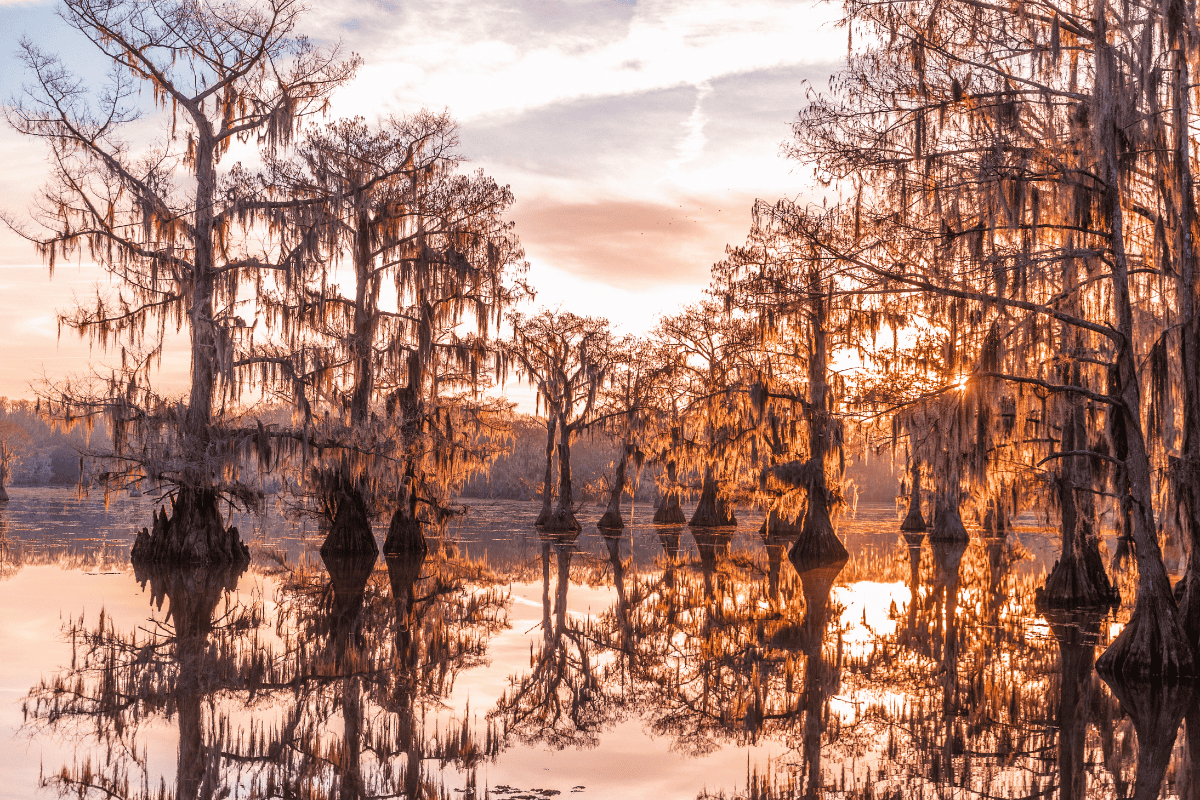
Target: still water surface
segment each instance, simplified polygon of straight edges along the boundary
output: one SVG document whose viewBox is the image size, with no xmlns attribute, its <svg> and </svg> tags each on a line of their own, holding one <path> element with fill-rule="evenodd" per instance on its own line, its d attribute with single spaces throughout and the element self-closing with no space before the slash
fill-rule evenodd
<svg viewBox="0 0 1200 800">
<path fill-rule="evenodd" d="M 786 559 L 786 541 L 763 541 L 760 516 L 742 511 L 736 531 L 708 532 L 648 525 L 649 509 L 634 508 L 634 526 L 607 538 L 591 527 L 575 538 L 544 538 L 532 529 L 537 504 L 480 500 L 424 558 L 323 563 L 318 532 L 275 515 L 236 519 L 254 559 L 247 571 L 135 570 L 126 561 L 134 530 L 147 522 L 154 498 L 78 499 L 70 491 L 14 489 L 0 523 L 0 797 L 260 797 L 649 798 L 1128 797 L 1185 796 L 1200 750 L 1181 721 L 1196 715 L 1191 688 L 1109 687 L 1093 672 L 1094 657 L 1118 630 L 1124 614 L 1039 616 L 1032 602 L 1056 549 L 1049 532 L 1027 526 L 1003 539 L 973 539 L 969 546 L 904 542 L 891 507 L 862 507 L 839 528 L 852 557 L 843 569 L 797 573 Z"/>
</svg>

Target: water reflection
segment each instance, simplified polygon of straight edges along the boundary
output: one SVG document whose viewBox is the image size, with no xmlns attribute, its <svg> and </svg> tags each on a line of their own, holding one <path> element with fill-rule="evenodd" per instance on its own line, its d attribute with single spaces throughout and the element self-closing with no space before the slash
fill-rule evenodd
<svg viewBox="0 0 1200 800">
<path fill-rule="evenodd" d="M 42 783 L 67 797 L 335 797 L 520 796 L 486 784 L 520 765 L 582 751 L 612 773 L 639 747 L 647 751 L 647 770 L 702 776 L 695 789 L 676 796 L 745 797 L 1158 797 L 1163 790 L 1194 799 L 1200 754 L 1200 709 L 1191 686 L 1106 684 L 1094 672 L 1095 657 L 1123 618 L 1099 613 L 1037 613 L 1034 600 L 1046 566 L 1028 556 L 1028 533 L 1008 527 L 972 541 L 940 541 L 890 528 L 850 528 L 851 560 L 799 573 L 786 557 L 791 533 L 753 522 L 734 532 L 659 526 L 621 532 L 431 540 L 427 550 L 378 559 L 258 559 L 249 572 L 157 569 L 135 573 L 149 618 L 132 620 L 74 609 L 62 631 L 71 645 L 66 667 L 45 674 L 24 699 L 30 735 L 76 742 L 78 756 L 58 770 L 48 763 Z M 529 597 L 531 622 L 510 631 L 515 591 Z M 35 562 L 1 552 L 13 587 Z M 614 797 L 593 774 L 588 793 Z M 745 770 L 730 774 L 728 753 L 736 753 Z M 464 675 L 473 687 L 469 700 L 457 687 Z M 84 566 L 60 550 L 63 567 Z"/>
<path fill-rule="evenodd" d="M 100 763 L 87 756 L 43 781 L 65 796 L 97 793 L 112 798 L 159 797 L 173 782 L 153 779 L 145 752 L 155 723 L 172 723 L 179 734 L 172 797 L 217 798 L 233 792 L 250 796 L 308 798 L 329 797 L 438 796 L 443 790 L 428 763 L 452 763 L 469 772 L 489 751 L 489 742 L 477 740 L 470 724 L 442 730 L 425 719 L 463 670 L 480 665 L 489 638 L 504 627 L 505 593 L 482 566 L 421 557 L 388 559 L 386 573 L 376 570 L 374 560 L 325 558 L 324 569 L 277 569 L 276 618 L 265 620 L 263 603 L 235 593 L 242 571 L 155 567 L 136 573 L 158 615 L 131 630 L 121 630 L 102 614 L 97 620 L 73 619 L 65 628 L 72 645 L 71 667 L 37 684 L 24 703 L 30 723 L 46 735 L 80 733 L 103 748 Z"/>
</svg>

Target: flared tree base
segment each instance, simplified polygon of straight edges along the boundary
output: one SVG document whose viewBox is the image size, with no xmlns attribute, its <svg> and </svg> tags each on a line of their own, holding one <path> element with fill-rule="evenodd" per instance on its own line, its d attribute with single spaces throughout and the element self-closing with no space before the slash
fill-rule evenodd
<svg viewBox="0 0 1200 800">
<path fill-rule="evenodd" d="M 536 527 L 543 527 L 551 517 L 553 512 L 550 507 L 543 507 L 534 523 Z"/>
<path fill-rule="evenodd" d="M 732 509 L 724 503 L 713 501 L 707 501 L 702 498 L 691 518 L 687 524 L 692 527 L 706 528 L 711 527 L 736 527 L 737 521 Z"/>
<path fill-rule="evenodd" d="M 1104 608 L 1120 605 L 1120 593 L 1109 579 L 1099 553 L 1093 550 L 1089 553 L 1071 555 L 1056 562 L 1046 580 L 1045 585 L 1038 590 L 1036 596 L 1036 608 L 1041 609 L 1069 609 Z"/>
<path fill-rule="evenodd" d="M 568 532 L 577 532 L 581 530 L 581 526 L 577 520 L 574 514 L 569 508 L 558 507 L 550 516 L 542 526 L 543 530 L 553 533 Z"/>
<path fill-rule="evenodd" d="M 385 555 L 419 556 L 423 559 L 428 551 L 428 547 L 424 534 L 421 521 L 406 508 L 402 507 L 395 512 L 390 523 L 388 532 L 383 549 Z"/>
<path fill-rule="evenodd" d="M 802 573 L 838 565 L 843 565 L 849 557 L 848 552 L 830 525 L 806 525 L 787 556 L 797 572 Z"/>
<path fill-rule="evenodd" d="M 909 511 L 901 524 L 901 531 L 907 533 L 924 533 L 927 529 L 927 525 L 925 520 L 919 509 L 914 508 Z"/>
<path fill-rule="evenodd" d="M 241 540 L 236 526 L 225 527 L 218 509 L 218 498 L 215 491 L 182 488 L 174 499 L 169 517 L 164 506 L 155 516 L 152 529 L 143 528 L 137 535 L 130 556 L 131 562 L 138 564 L 199 564 L 244 565 L 250 560 L 248 547 Z"/>
<path fill-rule="evenodd" d="M 678 496 L 672 493 L 664 496 L 656 509 L 652 520 L 654 524 L 677 525 L 686 524 L 687 519 L 680 505 Z"/>
<path fill-rule="evenodd" d="M 597 527 L 602 530 L 612 530 L 616 531 L 623 530 L 624 526 L 623 520 L 619 511 L 607 510 L 602 516 L 598 522 Z"/>
<path fill-rule="evenodd" d="M 936 514 L 932 529 L 928 531 L 928 536 L 931 541 L 969 541 L 969 536 L 962 521 L 959 511 L 955 508 L 945 508 Z"/>
<path fill-rule="evenodd" d="M 353 490 L 338 493 L 335 517 L 320 550 L 322 557 L 360 558 L 369 557 L 373 559 L 378 553 L 378 548 L 367 511 L 365 501 L 360 492 Z"/>
<path fill-rule="evenodd" d="M 1133 680 L 1192 678 L 1196 674 L 1194 656 L 1172 598 L 1168 596 L 1157 597 L 1139 596 L 1131 619 L 1114 641 L 1096 661 L 1096 670 L 1104 676 L 1118 679 Z"/>
<path fill-rule="evenodd" d="M 10 498 L 4 486 L 0 485 L 0 502 L 8 502 Z"/>
</svg>

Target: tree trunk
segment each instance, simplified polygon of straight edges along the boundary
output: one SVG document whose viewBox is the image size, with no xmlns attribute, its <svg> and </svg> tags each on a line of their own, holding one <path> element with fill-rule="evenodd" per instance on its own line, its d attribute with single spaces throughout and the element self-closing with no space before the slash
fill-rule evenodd
<svg viewBox="0 0 1200 800">
<path fill-rule="evenodd" d="M 426 556 L 428 549 L 421 522 L 417 515 L 415 498 L 410 497 L 400 503 L 393 515 L 383 549 L 384 555 Z"/>
<path fill-rule="evenodd" d="M 137 536 L 131 552 L 131 562 L 138 564 L 186 564 L 247 565 L 250 559 L 248 548 L 241 540 L 236 526 L 225 527 L 218 509 L 218 498 L 215 491 L 181 486 L 172 501 L 171 516 L 162 507 L 155 516 L 152 530 L 143 529 Z"/>
<path fill-rule="evenodd" d="M 542 508 L 535 522 L 535 526 L 544 526 L 551 516 L 552 512 L 554 464 L 555 439 L 557 423 L 557 416 L 552 409 L 548 409 L 546 455 L 546 463 L 542 497 Z"/>
<path fill-rule="evenodd" d="M 764 539 L 773 542 L 780 542 L 793 543 L 800 535 L 802 527 L 797 519 L 786 520 L 774 509 L 769 509 L 759 530 Z M 799 519 L 802 520 L 804 516 L 802 512 Z"/>
<path fill-rule="evenodd" d="M 934 521 L 932 529 L 928 534 L 930 542 L 943 541 L 964 542 L 969 541 L 969 536 L 962 521 L 959 509 L 959 497 L 956 488 L 938 493 L 935 508 Z"/>
<path fill-rule="evenodd" d="M 732 510 L 725 499 L 719 496 L 718 483 L 713 469 L 710 464 L 705 469 L 701 495 L 696 508 L 688 525 L 694 527 L 722 527 L 735 526 L 737 522 Z"/>
<path fill-rule="evenodd" d="M 360 557 L 369 556 L 373 560 L 378 553 L 378 549 L 362 493 L 357 487 L 351 486 L 337 492 L 335 496 L 336 509 L 333 521 L 320 550 L 322 556 Z"/>
<path fill-rule="evenodd" d="M 807 492 L 807 505 L 799 538 L 789 554 L 789 559 L 798 572 L 846 561 L 848 553 L 835 532 L 831 517 L 833 497 L 830 491 L 825 463 L 834 451 L 835 422 L 831 414 L 827 367 L 828 347 L 825 328 L 826 321 L 825 296 L 821 294 L 813 299 L 813 318 L 811 324 L 809 368 L 810 400 L 807 412 L 810 456 L 804 474 Z M 814 273 L 812 283 L 819 286 Z"/>
<path fill-rule="evenodd" d="M 621 530 L 624 526 L 620 506 L 626 483 L 627 462 L 632 449 L 632 445 L 626 444 L 621 451 L 615 470 L 608 503 L 606 510 L 597 524 L 599 529 Z"/>
<path fill-rule="evenodd" d="M 927 526 L 921 511 L 921 470 L 919 461 L 914 455 L 911 465 L 911 485 L 908 511 L 901 525 L 901 532 L 921 533 L 926 531 Z"/>
<path fill-rule="evenodd" d="M 1118 127 L 1114 101 L 1120 90 L 1112 47 L 1107 38 L 1106 0 L 1096 0 L 1094 17 L 1096 58 L 1095 97 L 1092 103 L 1099 111 L 1094 129 L 1099 159 L 1098 170 L 1103 184 L 1101 206 L 1110 234 L 1113 304 L 1119 337 L 1112 394 L 1122 402 L 1110 411 L 1121 418 L 1115 448 L 1125 465 L 1130 495 L 1122 500 L 1129 505 L 1138 574 L 1138 595 L 1132 617 L 1111 646 L 1097 659 L 1097 669 L 1103 674 L 1133 678 L 1194 676 L 1194 660 L 1191 645 L 1179 614 L 1159 548 L 1153 508 L 1153 486 L 1149 458 L 1141 424 L 1141 402 L 1128 267 L 1123 235 L 1123 213 L 1117 157 Z"/>
<path fill-rule="evenodd" d="M 570 426 L 562 424 L 558 447 L 560 474 L 558 504 L 553 513 L 543 526 L 546 531 L 559 532 L 580 531 L 581 527 L 574 514 L 570 452 L 571 440 L 575 430 Z"/>
<path fill-rule="evenodd" d="M 679 491 L 677 487 L 677 468 L 675 460 L 667 462 L 666 471 L 669 483 L 661 496 L 653 518 L 653 524 L 684 525 L 687 519 L 681 507 L 679 497 Z"/>
<path fill-rule="evenodd" d="M 1180 607 L 1183 624 L 1193 651 L 1200 647 L 1200 320 L 1196 317 L 1200 304 L 1200 272 L 1196 265 L 1195 238 L 1197 219 L 1192 174 L 1189 123 L 1191 93 L 1189 60 L 1187 54 L 1191 31 L 1185 24 L 1169 32 L 1172 39 L 1175 74 L 1172 82 L 1174 139 L 1172 158 L 1176 173 L 1178 198 L 1174 208 L 1179 216 L 1176 227 L 1180 282 L 1180 314 L 1183 325 L 1180 342 L 1184 411 L 1182 452 L 1172 476 L 1180 502 L 1180 510 L 1190 542 L 1188 556 L 1185 589 Z"/>
</svg>

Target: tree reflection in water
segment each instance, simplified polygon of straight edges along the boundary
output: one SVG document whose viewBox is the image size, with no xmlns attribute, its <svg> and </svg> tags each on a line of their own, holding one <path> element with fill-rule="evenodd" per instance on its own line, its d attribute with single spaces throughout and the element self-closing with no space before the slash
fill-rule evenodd
<svg viewBox="0 0 1200 800">
<path fill-rule="evenodd" d="M 703 768 L 705 757 L 728 745 L 750 747 L 745 785 L 730 797 L 1040 797 L 1068 799 L 1160 796 L 1163 784 L 1194 800 L 1200 753 L 1200 713 L 1191 687 L 1104 683 L 1094 671 L 1095 656 L 1112 634 L 1114 619 L 1102 613 L 1035 612 L 1033 599 L 1044 573 L 1029 569 L 1016 533 L 1002 530 L 969 544 L 910 534 L 883 553 L 863 551 L 848 563 L 798 572 L 786 557 L 788 536 L 662 527 L 614 536 L 571 534 L 535 539 L 531 558 L 513 560 L 503 575 L 440 546 L 379 561 L 328 560 L 314 568 L 279 567 L 268 582 L 278 589 L 258 600 L 237 571 L 159 570 L 137 573 L 158 611 L 150 623 L 124 630 L 108 618 L 69 621 L 72 665 L 33 688 L 25 702 L 31 728 L 76 737 L 94 753 L 43 779 L 65 795 L 115 798 L 222 795 L 308 798 L 427 797 L 473 786 L 476 767 L 509 747 L 596 748 L 605 759 L 606 732 L 628 718 Z M 463 670 L 485 667 L 488 642 L 506 624 L 507 580 L 540 578 L 541 629 L 532 640 L 530 662 L 493 665 L 509 677 L 509 686 L 482 722 L 442 707 Z M 150 774 L 147 745 L 165 720 L 179 731 L 174 776 Z M 571 585 L 588 584 L 591 613 L 582 613 Z M 653 564 L 631 561 L 648 540 L 659 552 Z M 597 590 L 608 590 L 606 605 L 596 609 Z"/>
<path fill-rule="evenodd" d="M 130 631 L 121 631 L 103 615 L 93 625 L 78 617 L 65 627 L 73 647 L 71 666 L 34 688 L 24 702 L 30 725 L 62 735 L 71 731 L 103 746 L 100 761 L 85 758 L 42 781 L 62 794 L 113 798 L 257 796 L 298 798 L 437 797 L 446 792 L 429 763 L 453 763 L 466 772 L 469 789 L 477 762 L 495 750 L 493 736 L 478 737 L 469 718 L 440 727 L 429 715 L 450 692 L 457 674 L 482 662 L 489 638 L 506 625 L 507 593 L 485 567 L 441 554 L 428 558 L 388 560 L 386 575 L 373 560 L 328 559 L 324 569 L 281 570 L 276 617 L 264 625 L 262 602 L 245 602 L 235 591 L 241 571 L 159 567 L 137 572 L 158 610 L 166 603 L 166 614 Z M 145 740 L 152 720 L 174 721 L 180 732 L 174 783 L 150 774 Z"/>
<path fill-rule="evenodd" d="M 521 679 L 512 678 L 510 687 L 501 697 L 491 715 L 499 724 L 505 736 L 527 743 L 544 743 L 559 750 L 569 746 L 588 748 L 598 745 L 598 733 L 616 721 L 621 705 L 619 697 L 606 695 L 609 684 L 594 651 L 596 647 L 590 625 L 567 613 L 568 590 L 571 582 L 571 562 L 576 550 L 576 532 L 543 536 L 541 543 L 543 621 L 540 648 L 531 653 L 531 671 Z M 551 568 L 553 562 L 554 590 L 551 594 Z"/>
</svg>

